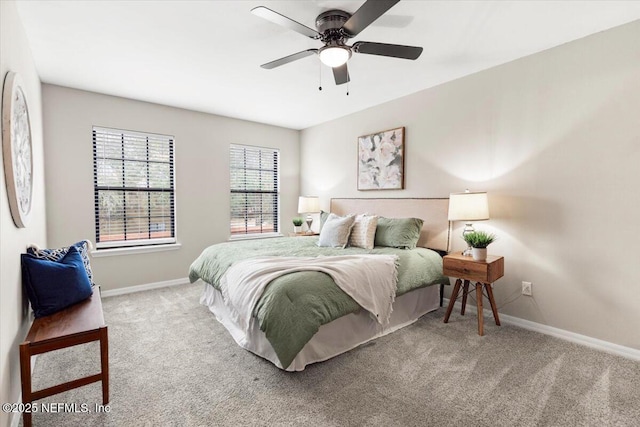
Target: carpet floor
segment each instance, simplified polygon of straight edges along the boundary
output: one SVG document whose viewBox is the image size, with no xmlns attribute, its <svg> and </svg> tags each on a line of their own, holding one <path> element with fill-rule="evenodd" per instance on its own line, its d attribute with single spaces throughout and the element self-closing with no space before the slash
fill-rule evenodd
<svg viewBox="0 0 640 427">
<path fill-rule="evenodd" d="M 640 363 L 509 325 L 496 326 L 487 318 L 484 337 L 478 336 L 474 308 L 464 317 L 455 313 L 448 324 L 443 324 L 444 308 L 428 314 L 412 325 L 325 362 L 308 366 L 304 372 L 289 373 L 237 346 L 225 329 L 204 306 L 198 304 L 202 284 L 172 287 L 103 299 L 105 317 L 109 327 L 111 400 L 107 412 L 95 410 L 102 400 L 100 382 L 37 401 L 41 403 L 75 404 L 75 412 L 37 413 L 33 415 L 34 426 L 432 426 L 639 426 L 640 414 Z M 91 343 L 38 356 L 34 371 L 35 390 L 99 371 L 98 343 Z"/>
</svg>

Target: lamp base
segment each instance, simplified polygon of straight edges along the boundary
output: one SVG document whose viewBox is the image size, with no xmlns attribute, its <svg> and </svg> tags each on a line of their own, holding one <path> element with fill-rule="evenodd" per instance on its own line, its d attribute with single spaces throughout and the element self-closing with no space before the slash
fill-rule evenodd
<svg viewBox="0 0 640 427">
<path fill-rule="evenodd" d="M 309 214 L 306 218 L 306 223 L 308 228 L 307 233 L 310 234 L 312 233 L 312 231 L 311 227 L 313 223 L 313 217 L 310 215 Z"/>
<path fill-rule="evenodd" d="M 462 232 L 463 240 L 465 235 L 470 233 L 475 232 L 475 230 L 471 222 L 467 222 L 464 229 L 463 230 L 463 234 Z M 471 245 L 468 245 L 467 249 L 461 253 L 464 256 L 472 256 L 472 249 Z"/>
</svg>

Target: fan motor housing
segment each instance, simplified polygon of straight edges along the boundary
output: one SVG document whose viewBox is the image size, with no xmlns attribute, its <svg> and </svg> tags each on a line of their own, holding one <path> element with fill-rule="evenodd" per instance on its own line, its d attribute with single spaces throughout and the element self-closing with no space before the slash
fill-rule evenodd
<svg viewBox="0 0 640 427">
<path fill-rule="evenodd" d="M 316 19 L 316 27 L 319 33 L 324 34 L 328 30 L 340 30 L 347 21 L 352 15 L 347 12 L 339 10 L 330 10 L 320 14 Z"/>
</svg>

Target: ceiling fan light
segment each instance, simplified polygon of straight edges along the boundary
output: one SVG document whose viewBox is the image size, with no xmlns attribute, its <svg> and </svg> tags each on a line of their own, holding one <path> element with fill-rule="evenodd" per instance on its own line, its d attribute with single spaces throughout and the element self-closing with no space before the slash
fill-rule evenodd
<svg viewBox="0 0 640 427">
<path fill-rule="evenodd" d="M 341 66 L 347 62 L 351 55 L 351 52 L 348 48 L 339 46 L 326 46 L 328 47 L 321 48 L 319 52 L 320 59 L 322 63 L 332 68 Z"/>
</svg>

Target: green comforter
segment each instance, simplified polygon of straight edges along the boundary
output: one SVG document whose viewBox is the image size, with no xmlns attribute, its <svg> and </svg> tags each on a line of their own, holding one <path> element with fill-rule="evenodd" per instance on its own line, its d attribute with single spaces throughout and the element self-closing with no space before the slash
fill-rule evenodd
<svg viewBox="0 0 640 427">
<path fill-rule="evenodd" d="M 320 326 L 347 314 L 358 311 L 360 307 L 354 300 L 340 289 L 326 273 L 307 271 L 289 274 L 275 279 L 268 285 L 254 310 L 254 314 L 284 368 L 288 367 L 297 354 L 318 330 Z M 399 256 L 397 297 L 411 290 L 435 284 L 449 284 L 448 279 L 442 275 L 442 259 L 438 253 L 424 248 L 407 250 L 384 247 L 377 247 L 371 250 L 356 248 L 343 249 L 318 247 L 316 237 L 286 237 L 221 243 L 209 247 L 191 264 L 189 276 L 191 282 L 201 279 L 219 289 L 220 278 L 234 262 L 252 257 L 263 256 L 321 256 L 355 254 L 390 254 Z"/>
</svg>

